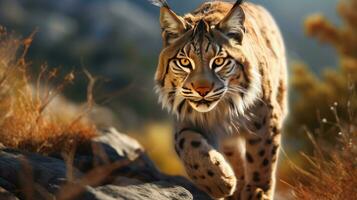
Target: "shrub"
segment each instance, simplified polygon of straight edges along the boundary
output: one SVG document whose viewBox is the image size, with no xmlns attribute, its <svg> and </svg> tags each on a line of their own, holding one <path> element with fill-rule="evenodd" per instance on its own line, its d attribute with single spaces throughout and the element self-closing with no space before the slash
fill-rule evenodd
<svg viewBox="0 0 357 200">
<path fill-rule="evenodd" d="M 0 133 L 0 142 L 6 147 L 16 148 L 41 153 L 49 153 L 67 150 L 75 146 L 88 140 L 96 134 L 96 128 L 85 115 L 91 104 L 90 101 L 83 109 L 79 109 L 65 102 L 64 98 L 59 95 L 67 85 L 71 84 L 74 79 L 74 73 L 70 72 L 60 80 L 57 76 L 58 70 L 56 69 L 48 71 L 46 65 L 41 66 L 41 70 L 36 79 L 32 81 L 28 71 L 29 65 L 26 61 L 25 57 L 32 41 L 33 35 L 23 40 L 17 38 L 7 32 L 4 28 L 0 28 Z M 49 85 L 55 82 L 60 82 L 53 86 Z"/>
</svg>

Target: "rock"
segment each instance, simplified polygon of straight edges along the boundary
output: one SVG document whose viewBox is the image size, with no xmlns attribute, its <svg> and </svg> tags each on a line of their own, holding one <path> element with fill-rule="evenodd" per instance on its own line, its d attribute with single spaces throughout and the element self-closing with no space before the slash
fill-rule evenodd
<svg viewBox="0 0 357 200">
<path fill-rule="evenodd" d="M 147 183 L 139 184 L 122 186 L 112 185 L 107 185 L 89 189 L 95 195 L 93 199 L 100 200 L 98 199 L 103 199 L 104 195 L 107 199 L 126 200 L 130 199 L 135 200 L 145 200 L 149 199 L 164 200 L 173 200 L 171 199 L 182 200 L 193 199 L 192 194 L 184 188 L 180 186 L 171 186 L 171 184 L 167 182 L 162 181 L 160 182 Z"/>
<path fill-rule="evenodd" d="M 124 134 L 119 133 L 116 129 L 112 128 L 105 130 L 102 131 L 102 135 L 92 140 L 94 144 L 102 145 L 109 158 L 116 160 L 119 157 L 111 157 L 109 156 L 115 155 L 133 160 L 137 158 L 140 154 L 140 153 L 144 152 L 144 148 L 134 139 Z M 108 147 L 110 148 L 105 148 Z"/>
<path fill-rule="evenodd" d="M 114 162 L 130 162 L 130 164 L 120 168 L 121 169 L 116 170 L 115 174 L 125 174 L 126 176 L 137 177 L 143 180 L 151 181 L 152 180 L 158 180 L 162 178 L 162 174 L 158 170 L 153 163 L 145 153 L 144 149 L 137 141 L 130 137 L 124 134 L 120 133 L 113 128 L 109 128 L 111 129 L 102 130 L 101 135 L 94 139 L 93 140 L 89 150 L 85 148 L 80 151 L 81 152 L 77 152 L 74 158 L 74 166 L 84 172 L 87 172 L 97 166 L 108 164 Z"/>
<path fill-rule="evenodd" d="M 55 196 L 59 199 L 104 200 L 120 199 L 131 200 L 165 200 L 174 199 L 181 200 L 185 199 L 206 200 L 210 199 L 206 194 L 194 186 L 190 181 L 183 177 L 166 175 L 160 172 L 146 154 L 144 148 L 135 140 L 111 128 L 112 129 L 102 130 L 100 135 L 92 140 L 91 144 L 80 148 L 76 151 L 73 160 L 73 169 L 71 177 L 67 177 L 68 171 L 65 161 L 59 155 L 50 157 L 43 156 L 38 154 L 9 149 L 4 149 L 0 150 L 0 186 L 3 190 L 0 189 L 0 199 L 21 199 L 30 195 L 35 199 L 47 199 Z"/>
<path fill-rule="evenodd" d="M 58 190 L 58 188 L 61 184 L 65 183 L 66 177 L 66 172 L 67 168 L 63 160 L 60 160 L 55 158 L 47 157 L 32 153 L 24 152 L 16 150 L 10 149 L 2 149 L 0 152 L 0 177 L 3 181 L 0 182 L 2 184 L 1 186 L 10 191 L 14 190 L 14 188 L 8 186 L 11 185 L 17 189 L 23 187 L 34 182 L 45 188 L 48 192 L 52 193 Z M 75 169 L 73 173 L 75 177 L 80 177 L 82 173 Z M 3 185 L 4 181 L 8 183 Z"/>
</svg>

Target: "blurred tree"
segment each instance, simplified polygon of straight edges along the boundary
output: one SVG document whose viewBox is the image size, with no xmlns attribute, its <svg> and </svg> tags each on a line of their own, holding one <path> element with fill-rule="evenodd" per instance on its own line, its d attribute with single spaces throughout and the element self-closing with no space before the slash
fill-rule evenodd
<svg viewBox="0 0 357 200">
<path fill-rule="evenodd" d="M 286 130 L 290 133 L 289 137 L 301 138 L 299 130 L 303 131 L 300 125 L 304 125 L 310 130 L 314 132 L 321 127 L 321 123 L 327 124 L 328 126 L 333 127 L 337 113 L 341 120 L 355 124 L 357 119 L 353 119 L 352 113 L 357 111 L 357 99 L 354 95 L 356 91 L 355 87 L 357 83 L 357 0 L 341 0 L 338 5 L 337 10 L 342 20 L 341 26 L 335 26 L 323 16 L 318 14 L 308 17 L 305 23 L 305 30 L 308 36 L 314 37 L 321 42 L 331 45 L 335 48 L 338 55 L 340 66 L 336 69 L 328 69 L 322 72 L 322 76 L 318 78 L 311 73 L 307 67 L 302 64 L 295 64 L 291 81 L 294 100 L 291 104 L 290 116 Z M 328 136 L 332 139 L 331 134 L 324 134 L 323 138 Z"/>
<path fill-rule="evenodd" d="M 291 86 L 293 94 L 291 105 L 290 117 L 287 124 L 287 142 L 294 144 L 298 143 L 304 146 L 297 147 L 302 151 L 298 156 L 290 151 L 298 152 L 294 149 L 287 148 L 290 152 L 289 157 L 294 160 L 291 166 L 294 170 L 285 173 L 283 179 L 291 181 L 292 199 L 308 200 L 321 199 L 341 200 L 357 198 L 356 184 L 357 172 L 356 168 L 357 142 L 357 119 L 355 115 L 357 110 L 357 98 L 356 94 L 357 76 L 357 0 L 339 0 L 337 10 L 342 22 L 339 26 L 334 25 L 322 15 L 318 14 L 308 17 L 305 22 L 305 31 L 308 36 L 315 38 L 321 42 L 332 46 L 336 51 L 339 62 L 339 66 L 335 69 L 325 69 L 320 77 L 315 76 L 304 64 L 296 64 L 293 69 L 291 80 Z"/>
</svg>

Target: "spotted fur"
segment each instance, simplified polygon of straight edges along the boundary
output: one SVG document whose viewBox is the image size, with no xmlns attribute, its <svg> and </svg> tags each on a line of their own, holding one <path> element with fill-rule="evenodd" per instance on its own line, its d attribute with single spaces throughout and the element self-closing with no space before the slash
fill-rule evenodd
<svg viewBox="0 0 357 200">
<path fill-rule="evenodd" d="M 162 106 L 176 116 L 175 129 L 175 149 L 182 160 L 188 174 L 197 185 L 215 198 L 227 197 L 238 199 L 273 199 L 276 163 L 283 121 L 287 113 L 287 77 L 285 51 L 283 41 L 276 23 L 268 12 L 260 6 L 250 3 L 243 3 L 238 0 L 235 4 L 219 1 L 203 3 L 199 8 L 188 14 L 180 16 L 173 12 L 165 1 L 157 1 L 156 5 L 160 6 L 160 22 L 162 30 L 163 45 L 155 77 L 156 89 Z"/>
</svg>

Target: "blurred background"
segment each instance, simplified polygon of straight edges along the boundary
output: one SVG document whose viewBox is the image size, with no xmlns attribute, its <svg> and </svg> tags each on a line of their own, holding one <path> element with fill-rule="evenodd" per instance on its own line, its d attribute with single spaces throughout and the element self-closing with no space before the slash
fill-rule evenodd
<svg viewBox="0 0 357 200">
<path fill-rule="evenodd" d="M 33 74 L 38 73 L 40 64 L 46 63 L 52 67 L 59 67 L 63 73 L 73 70 L 78 74 L 75 83 L 65 91 L 65 96 L 75 102 L 83 102 L 86 98 L 86 82 L 81 69 L 85 68 L 100 79 L 95 92 L 96 102 L 112 112 L 111 123 L 121 131 L 129 133 L 141 141 L 162 170 L 171 174 L 183 174 L 181 166 L 174 155 L 171 143 L 171 116 L 161 109 L 153 90 L 153 78 L 161 45 L 159 21 L 159 9 L 144 0 L 0 0 L 0 24 L 16 34 L 25 37 L 36 31 L 35 39 L 28 54 Z M 287 46 L 291 86 L 290 95 L 291 109 L 284 138 L 284 150 L 295 163 L 299 163 L 297 152 L 302 151 L 309 152 L 312 148 L 304 132 L 308 130 L 317 133 L 322 121 L 330 121 L 335 119 L 330 106 L 342 107 L 339 112 L 343 117 L 347 115 L 347 102 L 353 110 L 356 100 L 350 102 L 349 82 L 356 82 L 357 61 L 356 23 L 357 17 L 352 8 L 357 8 L 356 1 L 350 0 L 355 7 L 350 8 L 336 0 L 278 0 L 270 1 L 250 0 L 264 6 L 272 13 L 281 29 Z M 169 0 L 172 9 L 180 15 L 197 8 L 204 0 Z M 338 37 L 350 36 L 345 45 L 337 45 Z M 287 165 L 282 164 L 281 180 L 287 178 Z M 335 135 L 327 138 L 334 143 Z"/>
<path fill-rule="evenodd" d="M 159 23 L 159 8 L 153 6 L 146 0 L 64 0 L 60 1 L 50 0 L 0 0 L 0 24 L 12 31 L 25 37 L 36 31 L 35 39 L 28 56 L 35 66 L 45 62 L 52 67 L 61 67 L 63 73 L 73 70 L 81 71 L 83 66 L 97 76 L 102 77 L 105 82 L 97 92 L 97 96 L 110 94 L 122 90 L 120 94 L 116 95 L 108 104 L 115 113 L 124 128 L 131 128 L 141 126 L 148 121 L 165 120 L 168 116 L 161 110 L 153 91 L 153 78 L 161 45 L 161 39 Z M 319 73 L 323 68 L 336 66 L 337 61 L 334 50 L 327 46 L 321 46 L 314 40 L 307 38 L 304 34 L 303 21 L 307 15 L 317 12 L 325 13 L 333 22 L 338 22 L 335 10 L 336 0 L 284 0 L 264 1 L 254 0 L 271 11 L 280 26 L 286 41 L 290 62 L 300 60 L 309 64 L 314 72 Z M 196 8 L 204 0 L 172 0 L 168 2 L 178 14 L 184 14 Z M 67 96 L 76 101 L 82 101 L 85 97 L 84 83 L 82 80 L 73 87 L 67 89 Z M 130 90 L 124 90 L 130 86 Z"/>
</svg>

